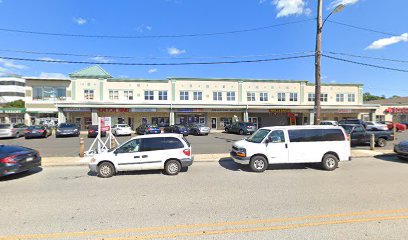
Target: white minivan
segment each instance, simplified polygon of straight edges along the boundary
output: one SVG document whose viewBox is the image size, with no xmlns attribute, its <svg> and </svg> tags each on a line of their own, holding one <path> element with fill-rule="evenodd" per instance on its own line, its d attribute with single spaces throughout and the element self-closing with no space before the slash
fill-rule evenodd
<svg viewBox="0 0 408 240">
<path fill-rule="evenodd" d="M 337 168 L 339 161 L 347 161 L 351 160 L 350 153 L 350 143 L 347 135 L 342 127 L 330 126 L 286 126 L 266 127 L 258 129 L 253 135 L 243 140 L 234 143 L 230 155 L 235 162 L 239 164 L 249 165 L 252 171 L 261 172 L 266 170 L 269 164 L 296 163 L 314 163 L 320 162 L 325 170 L 331 171 Z"/>
<path fill-rule="evenodd" d="M 99 177 L 105 178 L 113 176 L 116 173 L 122 171 L 164 169 L 165 173 L 169 175 L 177 175 L 182 168 L 186 168 L 192 164 L 193 160 L 192 152 L 190 143 L 180 134 L 161 134 L 159 135 L 145 135 L 132 138 L 115 149 L 95 155 L 89 162 L 89 167 L 92 172 L 96 172 Z"/>
</svg>

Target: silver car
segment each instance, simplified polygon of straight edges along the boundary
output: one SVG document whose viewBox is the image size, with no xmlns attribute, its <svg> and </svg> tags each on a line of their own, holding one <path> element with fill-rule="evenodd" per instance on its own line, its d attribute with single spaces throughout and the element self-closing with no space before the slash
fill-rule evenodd
<svg viewBox="0 0 408 240">
<path fill-rule="evenodd" d="M 0 138 L 17 138 L 25 135 L 25 131 L 27 128 L 28 127 L 24 124 L 0 124 Z"/>
</svg>

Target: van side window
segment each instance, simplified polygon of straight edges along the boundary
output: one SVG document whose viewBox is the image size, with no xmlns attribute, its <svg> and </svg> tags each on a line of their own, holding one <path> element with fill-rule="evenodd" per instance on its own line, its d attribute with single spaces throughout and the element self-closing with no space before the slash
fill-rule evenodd
<svg viewBox="0 0 408 240">
<path fill-rule="evenodd" d="M 138 152 L 140 151 L 140 147 L 141 143 L 140 139 L 134 139 L 136 140 L 132 140 L 126 143 L 119 148 L 119 152 L 122 153 L 129 153 Z"/>
<path fill-rule="evenodd" d="M 288 130 L 290 142 L 308 142 L 327 141 L 344 141 L 345 139 L 343 132 L 339 129 L 298 129 L 294 130 Z"/>
<path fill-rule="evenodd" d="M 184 148 L 184 144 L 178 139 L 173 137 L 168 137 L 164 138 L 165 140 L 165 145 L 166 149 L 175 149 Z"/>
<path fill-rule="evenodd" d="M 151 151 L 162 150 L 166 149 L 165 142 L 165 138 L 163 137 L 158 137 L 156 138 L 143 138 L 142 140 L 142 144 L 141 151 Z"/>
<path fill-rule="evenodd" d="M 285 138 L 284 133 L 282 130 L 275 130 L 273 131 L 269 134 L 269 138 L 271 138 L 273 143 L 278 143 L 285 142 Z"/>
</svg>

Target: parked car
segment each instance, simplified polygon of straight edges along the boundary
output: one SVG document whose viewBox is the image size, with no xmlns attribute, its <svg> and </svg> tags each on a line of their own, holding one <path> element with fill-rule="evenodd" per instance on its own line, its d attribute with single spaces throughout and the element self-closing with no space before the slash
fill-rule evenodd
<svg viewBox="0 0 408 240">
<path fill-rule="evenodd" d="M 367 125 L 365 121 L 357 119 L 344 119 L 337 122 L 339 123 L 337 124 L 341 125 L 346 124 L 350 124 L 363 125 L 365 129 L 367 126 Z"/>
<path fill-rule="evenodd" d="M 201 135 L 208 135 L 210 132 L 210 128 L 206 126 L 203 124 L 191 124 L 187 126 L 189 130 L 189 134 L 196 135 L 196 136 Z"/>
<path fill-rule="evenodd" d="M 401 122 L 401 124 L 404 124 L 408 129 L 408 122 Z"/>
<path fill-rule="evenodd" d="M 324 126 L 281 126 L 260 128 L 256 132 L 246 139 L 235 142 L 232 147 L 231 156 L 234 161 L 239 164 L 248 165 L 252 171 L 258 172 L 262 172 L 266 170 L 270 164 L 295 163 L 312 163 L 314 162 L 322 164 L 323 169 L 331 171 L 336 169 L 339 161 L 346 161 L 350 160 L 350 146 L 344 129 L 340 127 Z"/>
<path fill-rule="evenodd" d="M 24 124 L 0 124 L 0 138 L 19 138 L 20 136 L 24 136 L 25 132 L 25 131 L 27 128 L 28 127 Z"/>
<path fill-rule="evenodd" d="M 164 128 L 164 133 L 175 133 L 182 134 L 184 136 L 188 136 L 189 134 L 189 130 L 186 126 L 182 125 L 171 125 L 169 126 Z"/>
<path fill-rule="evenodd" d="M 78 137 L 80 135 L 80 131 L 78 125 L 77 125 L 73 123 L 60 123 L 57 128 L 56 131 L 56 137 L 69 136 L 74 136 Z"/>
<path fill-rule="evenodd" d="M 342 124 L 338 126 L 340 126 L 344 128 L 346 132 L 350 136 L 352 145 L 361 145 L 368 144 L 370 143 L 371 135 L 374 134 L 375 138 L 375 142 L 378 147 L 385 147 L 388 141 L 394 140 L 394 135 L 392 131 L 367 131 L 362 125 L 354 124 Z"/>
<path fill-rule="evenodd" d="M 337 126 L 338 124 L 338 122 L 336 121 L 323 120 L 325 121 L 320 121 L 320 125 L 326 125 Z"/>
<path fill-rule="evenodd" d="M 140 135 L 151 134 L 157 134 L 161 133 L 161 131 L 159 127 L 155 124 L 142 124 L 136 129 L 136 133 Z"/>
<path fill-rule="evenodd" d="M 181 169 L 190 166 L 193 162 L 191 147 L 190 143 L 183 137 L 179 134 L 169 134 L 138 136 L 131 139 L 121 145 L 117 148 L 108 152 L 97 154 L 90 160 L 89 167 L 92 172 L 96 172 L 98 176 L 104 178 L 111 177 L 116 173 L 122 171 L 145 170 L 160 169 L 164 169 L 165 173 L 169 175 L 177 175 Z"/>
<path fill-rule="evenodd" d="M 225 127 L 225 132 L 230 133 L 237 133 L 241 135 L 247 134 L 251 134 L 255 132 L 256 130 L 256 126 L 253 124 L 255 123 L 245 122 L 234 122 L 236 123 L 232 123 L 232 124 Z"/>
<path fill-rule="evenodd" d="M 389 121 L 385 121 L 380 123 L 385 124 L 386 124 L 388 128 L 388 130 L 393 130 L 393 129 L 395 125 L 396 130 L 399 131 L 405 131 L 407 128 L 408 127 L 404 124 L 403 124 Z"/>
<path fill-rule="evenodd" d="M 94 138 L 98 136 L 98 125 L 89 125 L 88 130 L 88 135 L 87 133 L 88 138 Z M 101 131 L 101 137 L 106 137 L 106 131 Z"/>
<path fill-rule="evenodd" d="M 388 126 L 385 124 L 383 124 L 375 122 L 370 121 L 366 121 L 366 128 L 367 130 L 376 131 L 386 131 L 388 130 Z"/>
<path fill-rule="evenodd" d="M 29 148 L 18 146 L 0 145 L 0 177 L 12 174 L 28 171 L 35 167 L 41 166 L 41 157 L 38 151 Z"/>
<path fill-rule="evenodd" d="M 35 125 L 33 126 L 29 126 L 25 131 L 25 139 L 34 138 L 47 138 L 47 137 L 52 135 L 52 129 L 45 126 L 39 125 Z"/>
<path fill-rule="evenodd" d="M 408 140 L 404 140 L 406 141 L 401 141 L 400 143 L 396 144 L 394 148 L 394 152 L 397 154 L 398 158 L 402 159 L 403 160 L 408 160 Z"/>
<path fill-rule="evenodd" d="M 113 135 L 118 136 L 122 135 L 126 135 L 130 136 L 132 134 L 132 130 L 130 126 L 127 124 L 116 124 L 112 127 L 111 131 Z"/>
</svg>

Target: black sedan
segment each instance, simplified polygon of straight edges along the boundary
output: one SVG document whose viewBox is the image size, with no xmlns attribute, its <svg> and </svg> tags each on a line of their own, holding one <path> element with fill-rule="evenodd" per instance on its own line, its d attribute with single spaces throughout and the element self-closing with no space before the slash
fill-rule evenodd
<svg viewBox="0 0 408 240">
<path fill-rule="evenodd" d="M 19 146 L 0 145 L 0 177 L 12 174 L 28 171 L 33 168 L 41 166 L 41 157 L 38 151 L 32 149 Z"/>
<path fill-rule="evenodd" d="M 98 125 L 90 125 L 88 128 L 88 138 L 93 138 L 97 137 L 98 133 Z M 101 137 L 106 137 L 106 131 L 101 131 Z"/>
<path fill-rule="evenodd" d="M 189 130 L 186 126 L 182 125 L 171 125 L 169 126 L 164 128 L 164 132 L 167 133 L 174 133 L 183 134 L 184 136 L 188 136 L 189 134 Z"/>
<path fill-rule="evenodd" d="M 408 160 L 408 140 L 404 141 L 403 141 L 396 145 L 395 144 L 394 151 L 400 159 L 404 160 Z"/>
<path fill-rule="evenodd" d="M 80 134 L 79 128 L 78 125 L 71 123 L 60 123 L 56 131 L 56 137 L 69 136 L 79 136 Z"/>
<path fill-rule="evenodd" d="M 52 134 L 52 130 L 51 129 L 46 127 L 47 126 L 36 125 L 34 126 L 29 126 L 25 131 L 25 137 L 26 139 L 33 138 L 46 138 Z"/>
</svg>

